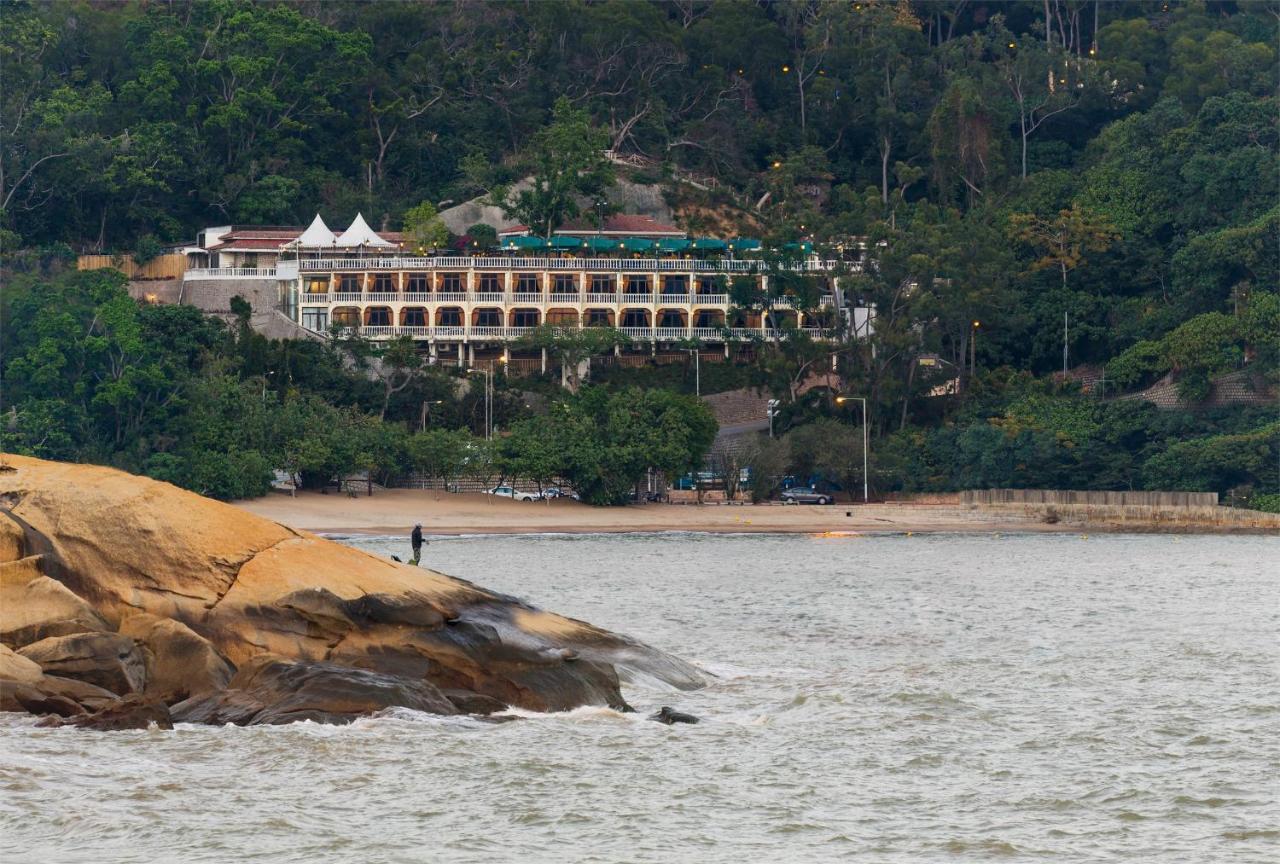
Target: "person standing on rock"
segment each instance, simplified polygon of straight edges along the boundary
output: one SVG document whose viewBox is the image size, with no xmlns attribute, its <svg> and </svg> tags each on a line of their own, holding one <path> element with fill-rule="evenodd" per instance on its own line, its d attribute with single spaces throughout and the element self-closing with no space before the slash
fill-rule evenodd
<svg viewBox="0 0 1280 864">
<path fill-rule="evenodd" d="M 414 566 L 418 566 L 421 556 L 421 549 L 423 544 L 422 525 L 419 523 L 414 525 L 411 535 L 411 543 L 413 555 L 412 562 Z"/>
</svg>

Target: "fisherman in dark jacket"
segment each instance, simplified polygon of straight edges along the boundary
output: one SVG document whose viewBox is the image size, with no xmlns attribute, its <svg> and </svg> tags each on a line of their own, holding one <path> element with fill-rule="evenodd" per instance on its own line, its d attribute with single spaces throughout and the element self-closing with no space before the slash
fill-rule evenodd
<svg viewBox="0 0 1280 864">
<path fill-rule="evenodd" d="M 411 535 L 411 543 L 413 555 L 412 562 L 416 567 L 419 564 L 421 556 L 421 550 L 423 543 L 422 527 L 420 523 L 414 525 Z"/>
</svg>

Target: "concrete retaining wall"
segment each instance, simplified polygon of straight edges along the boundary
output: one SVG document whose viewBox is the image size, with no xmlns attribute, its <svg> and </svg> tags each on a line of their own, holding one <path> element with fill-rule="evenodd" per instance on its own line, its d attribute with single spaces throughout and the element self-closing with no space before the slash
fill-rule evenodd
<svg viewBox="0 0 1280 864">
<path fill-rule="evenodd" d="M 988 490 L 969 490 L 961 492 L 959 498 L 960 504 L 1030 504 L 1171 507 L 1217 507 L 1219 494 L 1207 492 L 1125 491 L 1120 492 L 1102 491 L 1017 489 L 992 489 Z"/>
</svg>

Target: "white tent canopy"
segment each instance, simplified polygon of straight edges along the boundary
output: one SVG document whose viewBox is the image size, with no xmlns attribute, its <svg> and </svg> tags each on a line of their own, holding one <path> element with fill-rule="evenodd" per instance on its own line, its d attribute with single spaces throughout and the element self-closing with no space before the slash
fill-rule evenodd
<svg viewBox="0 0 1280 864">
<path fill-rule="evenodd" d="M 378 247 L 391 247 L 393 244 L 381 238 L 378 234 L 374 232 L 363 218 L 362 214 L 358 213 L 354 220 L 348 228 L 338 239 L 336 245 L 340 248 L 351 248 L 363 246 Z"/>
<path fill-rule="evenodd" d="M 333 232 L 329 230 L 321 216 L 317 213 L 312 223 L 296 240 L 296 244 L 303 247 L 329 247 L 333 246 L 336 238 Z"/>
</svg>

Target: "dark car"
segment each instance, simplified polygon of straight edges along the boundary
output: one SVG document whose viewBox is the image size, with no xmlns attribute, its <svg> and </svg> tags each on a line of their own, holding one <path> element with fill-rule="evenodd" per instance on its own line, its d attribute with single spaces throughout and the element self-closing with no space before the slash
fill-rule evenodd
<svg viewBox="0 0 1280 864">
<path fill-rule="evenodd" d="M 780 497 L 783 502 L 789 504 L 797 504 L 808 503 L 824 505 L 833 503 L 833 498 L 831 494 L 817 491 L 811 487 L 794 487 L 783 492 Z"/>
</svg>

